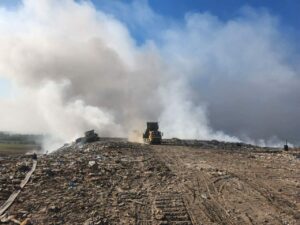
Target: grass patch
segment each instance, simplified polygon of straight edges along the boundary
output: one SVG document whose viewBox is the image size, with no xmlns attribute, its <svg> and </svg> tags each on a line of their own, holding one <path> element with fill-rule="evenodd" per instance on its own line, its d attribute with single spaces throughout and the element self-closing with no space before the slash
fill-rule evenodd
<svg viewBox="0 0 300 225">
<path fill-rule="evenodd" d="M 15 155 L 17 155 L 24 154 L 30 151 L 39 149 L 39 146 L 37 145 L 27 144 L 23 144 L 5 143 L 0 143 L 0 156 Z"/>
</svg>

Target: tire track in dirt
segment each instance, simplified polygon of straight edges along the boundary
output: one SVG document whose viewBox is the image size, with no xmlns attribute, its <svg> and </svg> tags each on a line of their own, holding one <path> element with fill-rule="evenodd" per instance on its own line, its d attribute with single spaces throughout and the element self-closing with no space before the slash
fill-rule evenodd
<svg viewBox="0 0 300 225">
<path fill-rule="evenodd" d="M 187 170 L 183 163 L 182 159 L 175 155 L 171 156 L 164 151 L 164 147 L 156 147 L 156 151 L 160 157 L 170 168 L 180 179 L 190 179 L 194 181 L 191 183 L 197 183 L 197 188 L 193 187 L 195 186 L 184 183 L 179 182 L 179 188 L 182 193 L 187 193 L 183 196 L 186 198 L 188 208 L 190 213 L 194 219 L 196 224 L 211 224 L 215 223 L 222 224 L 227 224 L 232 225 L 236 224 L 220 203 L 217 197 L 217 191 L 213 183 L 210 183 L 208 178 L 204 173 L 200 171 L 196 173 L 191 176 L 187 176 L 183 173 Z M 195 201 L 197 197 L 195 196 L 201 196 L 201 193 L 207 193 L 207 197 L 201 199 L 200 203 Z M 193 198 L 189 197 L 193 195 Z"/>
<path fill-rule="evenodd" d="M 153 221 L 155 221 L 155 224 L 159 224 L 180 225 L 193 225 L 189 214 L 184 202 L 180 193 L 176 192 L 163 192 L 156 196 L 156 197 L 154 201 L 153 216 Z"/>
<path fill-rule="evenodd" d="M 187 162 L 194 160 L 189 154 L 186 146 L 185 152 L 181 153 L 182 148 L 176 149 L 176 146 L 154 146 L 156 153 L 177 176 L 180 189 L 187 203 L 187 207 L 190 211 L 191 217 L 195 218 L 195 224 L 263 224 L 296 224 L 299 219 L 299 212 L 296 205 L 275 193 L 270 187 L 266 187 L 265 184 L 256 181 L 225 170 L 211 169 L 198 169 L 194 166 L 187 166 Z M 184 158 L 187 157 L 189 161 Z"/>
<path fill-rule="evenodd" d="M 283 197 L 276 194 L 274 190 L 273 190 L 269 187 L 267 187 L 262 183 L 258 181 L 253 181 L 236 175 L 237 178 L 248 185 L 266 199 L 270 204 L 271 205 L 279 211 L 280 211 L 280 214 L 284 215 L 287 217 L 291 217 L 295 220 L 300 219 L 300 213 L 297 209 L 297 206 L 293 203 Z M 279 220 L 283 223 L 285 223 L 278 218 L 277 219 Z"/>
</svg>

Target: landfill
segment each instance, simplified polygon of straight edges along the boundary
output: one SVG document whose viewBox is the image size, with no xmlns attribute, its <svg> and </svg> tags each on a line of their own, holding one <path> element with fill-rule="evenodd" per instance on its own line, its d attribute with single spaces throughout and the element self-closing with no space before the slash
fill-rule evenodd
<svg viewBox="0 0 300 225">
<path fill-rule="evenodd" d="M 300 224 L 300 172 L 299 149 L 292 149 L 285 151 L 278 149 L 264 148 L 238 143 L 226 143 L 215 141 L 204 141 L 172 139 L 166 140 L 160 145 L 151 145 L 135 143 L 131 143 L 124 139 L 110 139 L 100 138 L 90 143 L 74 143 L 65 146 L 50 154 L 38 154 L 36 167 L 27 184 L 20 190 L 20 184 L 32 168 L 35 160 L 31 155 L 9 156 L 0 158 L 0 206 L 4 204 L 14 191 L 20 191 L 18 197 L 2 216 L 0 224 L 45 224 L 50 225 L 63 224 L 106 225 L 110 224 L 171 225 L 220 224 L 286 224 L 295 225 Z"/>
</svg>

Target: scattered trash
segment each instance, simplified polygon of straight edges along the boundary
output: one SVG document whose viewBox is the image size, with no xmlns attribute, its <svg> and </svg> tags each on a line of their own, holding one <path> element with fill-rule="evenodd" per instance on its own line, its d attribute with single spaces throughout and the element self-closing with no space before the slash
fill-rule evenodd
<svg viewBox="0 0 300 225">
<path fill-rule="evenodd" d="M 95 161 L 89 161 L 89 163 L 88 163 L 91 168 L 93 166 L 97 163 Z"/>
<path fill-rule="evenodd" d="M 25 187 L 20 188 L 20 182 L 26 178 L 27 165 L 31 169 L 32 159 L 19 157 L 4 158 L 1 162 L 0 171 L 0 206 L 16 191 L 21 193 L 11 207 L 6 211 L 7 215 L 0 220 L 10 217 L 9 224 L 13 224 L 12 220 L 19 221 L 21 225 L 40 224 L 80 224 L 91 225 L 98 224 L 102 225 L 115 224 L 198 224 L 190 221 L 192 213 L 185 208 L 185 204 L 201 206 L 207 215 L 214 219 L 218 218 L 229 224 L 226 220 L 227 205 L 217 204 L 219 200 L 227 199 L 232 206 L 229 216 L 242 215 L 236 211 L 244 202 L 244 197 L 251 192 L 250 196 L 253 201 L 264 201 L 261 205 L 274 204 L 269 199 L 268 187 L 259 188 L 254 176 L 261 176 L 265 179 L 276 180 L 268 174 L 279 161 L 284 161 L 289 167 L 291 176 L 295 176 L 299 163 L 295 158 L 299 157 L 299 152 L 294 151 L 284 152 L 280 149 L 262 148 L 250 145 L 212 141 L 184 140 L 176 139 L 163 140 L 165 145 L 154 146 L 128 142 L 122 139 L 102 139 L 96 142 L 81 144 L 74 143 L 47 155 L 38 155 L 39 164 Z M 284 194 L 287 190 L 282 182 L 274 189 L 276 193 L 272 193 L 272 198 L 278 194 Z M 256 164 L 264 168 L 259 174 L 257 169 L 251 167 Z M 236 157 L 237 161 L 233 163 L 225 156 Z M 289 184 L 290 189 L 295 181 L 294 177 Z M 269 216 L 269 222 L 277 221 Z M 287 209 L 293 212 L 293 205 Z M 197 159 L 197 153 L 203 154 Z M 284 177 L 288 176 L 284 169 Z M 280 204 L 286 203 L 280 199 Z M 282 170 L 273 170 L 277 173 Z M 237 177 L 237 173 L 243 174 Z M 230 167 L 221 168 L 226 165 Z M 265 198 L 260 197 L 265 194 Z"/>
<path fill-rule="evenodd" d="M 76 183 L 74 181 L 70 181 L 69 184 L 69 189 L 72 189 L 76 187 Z"/>
<path fill-rule="evenodd" d="M 33 160 L 31 169 L 28 167 L 23 165 L 18 167 L 17 166 L 17 171 L 21 172 L 22 174 L 25 172 L 27 172 L 24 177 L 23 180 L 19 179 L 20 177 L 13 179 L 15 177 L 13 176 L 8 177 L 11 179 L 13 185 L 15 185 L 14 188 L 9 196 L 5 196 L 8 197 L 6 201 L 4 203 L 0 204 L 0 217 L 8 210 L 15 201 L 18 196 L 23 188 L 25 187 L 36 168 L 37 162 L 36 160 Z"/>
</svg>

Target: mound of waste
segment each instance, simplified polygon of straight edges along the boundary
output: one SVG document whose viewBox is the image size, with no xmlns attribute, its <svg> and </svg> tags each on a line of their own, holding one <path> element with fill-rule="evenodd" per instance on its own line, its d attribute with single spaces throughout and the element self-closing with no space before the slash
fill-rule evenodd
<svg viewBox="0 0 300 225">
<path fill-rule="evenodd" d="M 177 139 L 164 139 L 162 145 L 154 145 L 131 143 L 124 139 L 110 138 L 101 138 L 93 131 L 88 131 L 80 141 L 67 145 L 48 155 L 4 157 L 0 159 L 0 209 L 15 192 L 19 194 L 9 207 L 0 217 L 0 223 L 11 225 L 16 224 L 27 225 L 31 224 L 64 225 L 78 224 L 91 225 L 114 225 L 125 224 L 158 225 L 235 224 L 280 224 L 299 224 L 300 219 L 299 208 L 300 204 L 298 196 L 300 184 L 298 179 L 300 170 L 299 149 L 292 149 L 286 152 L 282 149 L 262 148 L 241 143 L 228 143 L 216 141 L 183 140 Z M 25 186 L 21 185 L 28 175 L 31 176 Z"/>
<path fill-rule="evenodd" d="M 152 216 L 151 208 L 149 203 L 155 194 L 165 189 L 174 182 L 170 179 L 173 175 L 169 169 L 152 154 L 149 147 L 139 144 L 132 144 L 124 142 L 112 142 L 100 141 L 79 146 L 75 144 L 71 146 L 62 148 L 52 154 L 39 156 L 37 168 L 30 181 L 23 190 L 16 201 L 8 211 L 8 215 L 12 215 L 20 221 L 30 218 L 33 224 L 134 224 L 134 221 L 150 221 Z M 23 177 L 26 166 L 31 161 L 18 158 L 8 158 L 1 162 L 5 167 L 5 171 L 1 171 L 0 196 L 0 205 L 6 200 Z"/>
</svg>

